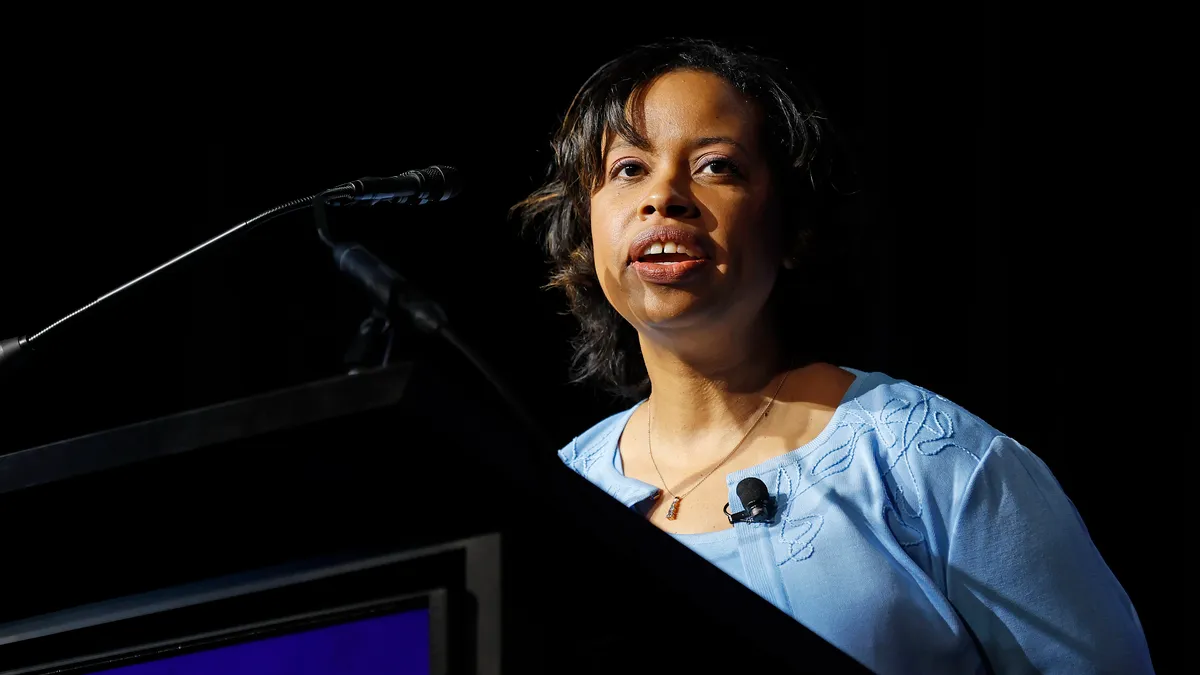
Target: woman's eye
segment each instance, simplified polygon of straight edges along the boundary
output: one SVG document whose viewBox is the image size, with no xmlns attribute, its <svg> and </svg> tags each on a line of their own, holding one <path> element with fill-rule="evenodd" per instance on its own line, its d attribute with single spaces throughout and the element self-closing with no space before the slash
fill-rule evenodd
<svg viewBox="0 0 1200 675">
<path fill-rule="evenodd" d="M 701 173 L 706 172 L 717 175 L 736 175 L 738 172 L 737 167 L 730 160 L 722 159 L 715 159 L 705 164 L 701 169 Z"/>
<path fill-rule="evenodd" d="M 613 176 L 615 178 L 632 178 L 638 176 L 643 169 L 639 164 L 633 163 L 618 164 L 614 169 Z"/>
</svg>

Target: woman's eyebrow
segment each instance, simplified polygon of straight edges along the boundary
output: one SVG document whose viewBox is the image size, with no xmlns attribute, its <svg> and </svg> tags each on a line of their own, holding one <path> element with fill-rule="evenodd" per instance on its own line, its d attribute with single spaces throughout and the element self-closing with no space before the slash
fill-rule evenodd
<svg viewBox="0 0 1200 675">
<path fill-rule="evenodd" d="M 725 136 L 708 136 L 699 138 L 693 143 L 693 147 L 698 148 L 719 144 L 727 144 L 732 145 L 745 152 L 745 148 L 737 141 L 731 137 Z"/>
<path fill-rule="evenodd" d="M 608 153 L 619 149 L 630 148 L 632 147 L 643 150 L 650 150 L 652 146 L 647 142 L 644 144 L 634 143 L 622 136 L 618 136 L 612 143 L 608 149 Z"/>
<path fill-rule="evenodd" d="M 728 144 L 734 146 L 740 150 L 745 151 L 745 147 L 733 138 L 728 136 L 705 136 L 697 139 L 691 143 L 693 148 L 700 148 L 713 145 L 722 144 Z M 618 137 L 608 149 L 609 153 L 623 148 L 636 147 L 643 150 L 649 150 L 653 147 L 642 147 L 633 143 L 622 137 Z"/>
</svg>

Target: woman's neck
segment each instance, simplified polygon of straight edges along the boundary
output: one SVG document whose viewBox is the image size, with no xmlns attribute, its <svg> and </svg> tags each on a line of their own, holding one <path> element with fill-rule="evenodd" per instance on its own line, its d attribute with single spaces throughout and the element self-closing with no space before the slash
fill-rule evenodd
<svg viewBox="0 0 1200 675">
<path fill-rule="evenodd" d="M 764 404 L 764 398 L 774 393 L 783 369 L 782 350 L 772 331 L 762 326 L 738 333 L 707 330 L 703 335 L 659 340 L 642 336 L 641 346 L 652 387 L 653 427 L 669 431 L 681 447 L 704 447 L 706 439 L 737 435 L 747 430 Z"/>
</svg>

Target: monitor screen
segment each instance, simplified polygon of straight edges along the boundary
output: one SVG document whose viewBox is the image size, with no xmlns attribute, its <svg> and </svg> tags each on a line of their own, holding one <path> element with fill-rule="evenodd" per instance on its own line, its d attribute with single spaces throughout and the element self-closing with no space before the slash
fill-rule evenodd
<svg viewBox="0 0 1200 675">
<path fill-rule="evenodd" d="M 92 671 L 98 675 L 252 675 L 428 675 L 430 671 L 430 608 L 422 608 L 370 617 L 282 634 L 235 636 L 237 643 L 226 642 L 197 651 L 160 657 L 150 661 Z"/>
</svg>

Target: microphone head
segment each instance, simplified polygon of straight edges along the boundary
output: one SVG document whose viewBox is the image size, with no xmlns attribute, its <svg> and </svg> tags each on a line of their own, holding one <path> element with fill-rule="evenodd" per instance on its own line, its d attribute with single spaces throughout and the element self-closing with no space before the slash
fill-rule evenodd
<svg viewBox="0 0 1200 675">
<path fill-rule="evenodd" d="M 416 172 L 421 178 L 422 184 L 428 194 L 427 201 L 444 201 L 455 197 L 461 192 L 462 186 L 459 172 L 454 167 L 439 165 L 434 165 Z"/>
<path fill-rule="evenodd" d="M 759 503 L 769 499 L 769 494 L 766 486 L 761 479 L 751 477 L 742 480 L 737 484 L 736 493 L 744 508 L 749 508 L 751 504 Z"/>
</svg>

